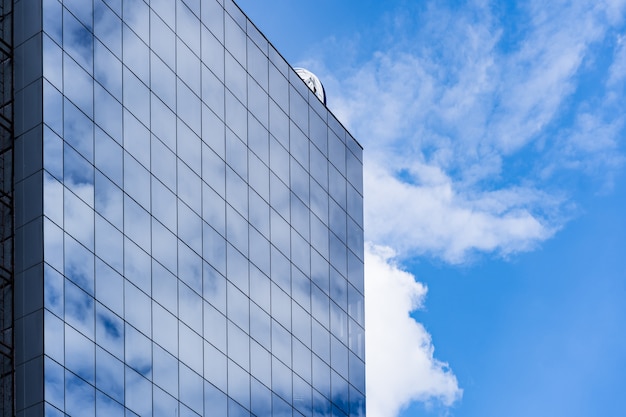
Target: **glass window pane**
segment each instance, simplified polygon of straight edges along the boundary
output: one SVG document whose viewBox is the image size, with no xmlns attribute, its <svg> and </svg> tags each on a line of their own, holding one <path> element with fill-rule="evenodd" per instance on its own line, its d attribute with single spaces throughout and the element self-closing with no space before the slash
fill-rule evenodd
<svg viewBox="0 0 626 417">
<path fill-rule="evenodd" d="M 159 169 L 154 169 L 150 172 L 155 176 L 172 191 L 176 191 L 176 155 L 160 140 L 156 137 L 152 135 L 151 146 L 151 162 L 152 166 L 159 167 Z"/>
<path fill-rule="evenodd" d="M 96 219 L 95 224 L 96 228 L 95 249 L 95 254 L 118 271 L 123 271 L 123 236 L 121 232 L 99 215 L 96 215 Z"/>
<path fill-rule="evenodd" d="M 123 151 L 121 146 L 101 129 L 96 129 L 95 150 L 95 164 L 98 169 L 119 186 L 122 187 L 123 182 Z"/>
<path fill-rule="evenodd" d="M 201 174 L 201 141 L 199 137 L 183 123 L 178 119 L 177 128 L 177 156 L 181 159 L 193 170 L 199 175 Z"/>
<path fill-rule="evenodd" d="M 224 80 L 225 51 L 222 45 L 218 39 L 214 34 L 202 27 L 202 63 L 207 66 L 220 80 Z M 208 1 L 209 5 L 215 1 Z M 203 11 L 207 9 L 207 7 L 203 7 Z"/>
<path fill-rule="evenodd" d="M 202 293 L 202 260 L 200 256 L 180 240 L 178 242 L 178 251 L 179 263 L 178 274 L 181 280 L 198 293 Z"/>
<path fill-rule="evenodd" d="M 248 186 L 246 182 L 230 168 L 227 168 L 226 173 L 226 200 L 234 209 L 238 211 L 241 216 L 247 219 L 248 213 Z"/>
<path fill-rule="evenodd" d="M 179 370 L 179 381 L 180 385 L 179 389 L 181 402 L 187 405 L 192 409 L 199 413 L 202 413 L 204 404 L 203 397 L 203 384 L 202 377 L 185 366 L 180 363 Z M 199 351 L 203 351 L 201 347 Z"/>
<path fill-rule="evenodd" d="M 100 42 L 95 41 L 94 58 L 95 65 L 94 72 L 94 78 L 118 100 L 122 100 L 122 63 L 107 47 Z"/>
<path fill-rule="evenodd" d="M 176 60 L 175 62 L 176 38 L 174 33 L 166 24 L 159 15 L 152 10 L 150 16 L 150 46 L 170 68 L 175 68 Z M 152 6 L 153 10 L 155 7 L 153 4 Z M 156 85 L 153 82 L 153 87 Z"/>
<path fill-rule="evenodd" d="M 95 388 L 71 372 L 66 369 L 65 376 L 65 411 L 67 415 L 79 415 L 87 417 L 94 416 L 95 410 Z"/>
<path fill-rule="evenodd" d="M 89 162 L 93 161 L 94 126 L 92 121 L 80 110 L 67 99 L 64 102 L 64 140 L 68 143 L 85 158 Z"/>
<path fill-rule="evenodd" d="M 246 35 L 243 29 L 227 14 L 225 16 L 225 44 L 226 48 L 239 62 L 244 67 L 246 67 L 246 47 L 247 49 Z"/>
<path fill-rule="evenodd" d="M 242 255 L 238 255 L 233 252 L 233 260 L 227 258 L 227 275 L 231 281 L 238 283 L 243 283 L 240 287 L 247 292 L 247 270 L 244 275 L 244 268 L 248 264 L 242 265 L 245 261 L 242 256 L 248 256 L 248 224 L 246 220 L 231 207 L 227 205 L 227 239 Z M 230 248 L 228 255 L 231 254 Z M 237 271 L 233 274 L 231 271 Z"/>
<path fill-rule="evenodd" d="M 199 95 L 201 89 L 201 85 L 200 81 L 201 77 L 201 67 L 199 59 L 185 43 L 178 39 L 176 53 L 177 59 L 176 74 L 188 87 Z"/>
<path fill-rule="evenodd" d="M 152 415 L 152 385 L 149 380 L 145 378 L 139 373 L 128 367 L 125 367 L 125 406 L 134 411 L 138 415 L 142 416 L 147 415 Z"/>
<path fill-rule="evenodd" d="M 178 168 L 178 182 L 177 187 L 178 191 L 177 195 L 182 200 L 197 213 L 202 213 L 201 184 L 201 178 L 195 173 L 184 163 L 179 159 L 177 164 Z"/>
<path fill-rule="evenodd" d="M 170 231 L 153 218 L 152 221 L 152 257 L 167 268 L 173 273 L 178 273 L 178 263 L 177 248 L 178 242 L 176 236 Z"/>
<path fill-rule="evenodd" d="M 258 342 L 262 346 L 269 351 L 271 348 L 271 320 L 269 315 L 254 303 L 250 303 L 250 335 L 256 342 L 251 342 L 253 346 Z M 254 369 L 258 369 L 258 367 L 262 367 L 262 363 L 251 366 L 251 373 L 257 378 L 265 382 L 270 385 L 268 378 L 269 378 L 269 368 L 267 374 L 264 375 L 260 372 L 254 372 Z M 269 353 L 268 355 L 267 362 L 267 366 L 269 366 Z M 254 354 L 253 356 L 253 364 L 254 362 Z M 262 352 L 258 354 L 261 355 Z"/>
<path fill-rule="evenodd" d="M 176 16 L 177 22 L 177 34 L 193 51 L 196 55 L 200 56 L 200 21 L 198 18 L 187 5 L 194 3 L 189 0 L 186 0 L 187 6 L 186 4 L 178 0 L 177 5 L 177 12 Z M 199 0 L 196 5 L 199 14 L 200 7 Z"/>
<path fill-rule="evenodd" d="M 205 366 L 204 375 L 205 379 L 224 392 L 228 390 L 228 380 L 227 376 L 228 372 L 227 367 L 227 357 L 213 346 L 209 343 L 204 343 L 204 362 Z"/>
<path fill-rule="evenodd" d="M 80 216 L 88 214 L 81 212 L 79 207 L 73 207 L 78 203 L 68 199 L 77 198 L 90 206 L 94 204 L 94 167 L 82 157 L 72 148 L 66 144 L 64 148 L 64 158 L 65 184 L 73 193 L 66 193 L 65 198 L 65 205 L 69 204 L 78 211 L 66 214 L 66 221 L 78 223 L 88 220 Z M 82 236 L 86 237 L 87 229 Z M 87 223 L 82 225 L 87 227 Z"/>
<path fill-rule="evenodd" d="M 150 183 L 151 177 L 149 171 L 134 158 L 127 153 L 124 153 L 124 189 L 126 193 L 146 210 L 150 210 Z"/>
<path fill-rule="evenodd" d="M 65 339 L 65 367 L 81 378 L 92 384 L 95 384 L 95 343 L 70 326 L 66 324 L 64 333 Z"/>
<path fill-rule="evenodd" d="M 203 223 L 203 257 L 205 261 L 207 261 L 209 265 L 221 274 L 226 274 L 226 242 L 224 238 L 206 223 Z M 205 275 L 205 289 L 206 287 L 206 281 L 207 277 Z M 205 292 L 205 298 L 207 295 Z"/>
<path fill-rule="evenodd" d="M 160 59 L 156 55 L 152 54 L 151 57 L 151 67 L 150 72 L 152 91 L 157 97 L 171 109 L 176 109 L 176 76 L 173 71 Z M 158 121 L 155 114 L 152 116 L 153 121 Z M 161 136 L 160 131 L 154 131 L 157 135 Z M 169 130 L 165 130 L 166 133 Z"/>
<path fill-rule="evenodd" d="M 108 7 L 100 0 L 96 0 L 94 3 L 94 35 L 102 42 L 114 53 L 119 57 L 121 56 L 122 46 L 122 23 L 120 18 Z"/>
<path fill-rule="evenodd" d="M 138 288 L 128 281 L 125 281 L 125 320 L 148 337 L 150 337 L 152 333 L 152 328 L 151 301 L 149 297 Z"/>
<path fill-rule="evenodd" d="M 202 373 L 203 369 L 203 355 L 202 338 L 188 327 L 179 322 L 179 359 L 188 366 L 197 372 Z"/>
<path fill-rule="evenodd" d="M 123 277 L 109 266 L 100 260 L 96 258 L 96 277 L 95 281 L 96 291 L 96 296 L 99 302 L 100 302 L 119 316 L 123 316 Z"/>
<path fill-rule="evenodd" d="M 125 238 L 124 245 L 124 276 L 131 281 L 146 294 L 151 294 L 151 263 L 149 255 L 127 238 Z"/>
<path fill-rule="evenodd" d="M 124 233 L 145 251 L 150 251 L 150 217 L 149 213 L 130 197 L 126 195 L 124 197 Z"/>
<path fill-rule="evenodd" d="M 179 319 L 190 327 L 194 331 L 199 334 L 203 334 L 203 305 L 201 296 L 179 280 L 178 291 L 180 311 L 179 312 Z"/>
<path fill-rule="evenodd" d="M 245 107 L 233 94 L 226 90 L 225 105 L 225 118 L 226 124 L 243 142 L 247 142 L 247 121 L 248 113 Z"/>
<path fill-rule="evenodd" d="M 152 345 L 150 341 L 147 337 L 130 325 L 126 323 L 125 330 L 125 364 L 131 367 L 141 375 L 147 378 L 152 378 Z"/>
<path fill-rule="evenodd" d="M 123 14 L 125 23 L 129 25 L 132 29 L 144 42 L 149 43 L 149 31 L 148 33 L 149 26 L 149 10 L 147 4 L 140 0 L 125 0 L 123 3 Z"/>
<path fill-rule="evenodd" d="M 146 168 L 150 167 L 150 131 L 130 113 L 126 111 L 124 113 L 124 148 L 138 161 Z"/>
<path fill-rule="evenodd" d="M 126 108 L 131 111 L 133 115 L 141 121 L 145 125 L 149 125 L 150 121 L 150 91 L 142 81 L 134 74 L 125 67 L 123 73 L 123 80 L 124 84 L 123 95 L 123 103 Z M 149 63 L 149 57 L 146 58 Z"/>
<path fill-rule="evenodd" d="M 269 65 L 269 90 L 270 96 L 274 102 L 276 102 L 283 112 L 288 113 L 289 111 L 289 85 L 287 80 L 281 72 L 273 65 Z M 272 116 L 277 113 L 270 111 L 270 121 L 271 131 L 274 135 L 274 127 L 272 123 Z"/>
<path fill-rule="evenodd" d="M 173 412 L 176 417 L 178 415 L 179 405 L 178 400 L 171 395 L 168 394 L 157 386 L 154 386 L 153 391 L 153 398 L 154 402 L 153 407 L 153 416 L 160 417 L 168 417 L 172 415 Z M 175 381 L 178 386 L 178 379 L 169 378 L 169 381 Z M 155 371 L 156 374 L 156 368 Z M 155 381 L 156 384 L 156 378 Z"/>
<path fill-rule="evenodd" d="M 220 233 L 224 235 L 226 232 L 226 225 L 225 212 L 226 204 L 224 200 L 217 192 L 203 182 L 202 194 L 203 202 L 202 206 L 203 210 L 203 220 Z"/>
<path fill-rule="evenodd" d="M 44 267 L 44 306 L 59 317 L 63 317 L 63 285 L 64 287 L 63 277 L 60 273 L 50 266 L 46 264 Z"/>
<path fill-rule="evenodd" d="M 49 35 L 60 45 L 62 44 L 62 37 L 63 33 L 62 18 L 63 9 L 61 4 L 57 1 L 43 1 L 43 30 Z"/>
<path fill-rule="evenodd" d="M 153 291 L 152 296 L 159 304 L 169 310 L 173 314 L 177 314 L 178 308 L 177 285 L 178 287 L 177 277 L 156 261 L 152 261 L 152 283 Z"/>
<path fill-rule="evenodd" d="M 64 275 L 92 296 L 94 292 L 94 255 L 80 243 L 65 233 L 65 240 L 64 238 L 65 248 L 64 252 L 65 258 L 65 268 Z"/>
<path fill-rule="evenodd" d="M 91 27 L 87 27 L 77 19 L 66 9 L 64 9 L 63 18 L 63 49 L 79 64 L 86 70 L 91 72 L 93 65 L 93 36 L 90 31 Z"/>
<path fill-rule="evenodd" d="M 205 106 L 202 109 L 203 115 L 203 140 L 220 158 L 225 159 L 225 124 L 212 110 Z M 205 180 L 210 184 L 208 177 L 205 176 Z"/>
<path fill-rule="evenodd" d="M 255 155 L 251 154 L 249 159 L 252 160 L 252 157 L 260 159 L 264 165 L 269 165 L 269 133 L 264 126 L 260 124 L 254 116 L 250 112 L 248 119 L 248 144 L 249 148 Z M 266 102 L 264 106 L 267 110 Z"/>
<path fill-rule="evenodd" d="M 234 362 L 230 360 L 228 362 L 228 395 L 248 409 L 250 405 L 250 377 L 248 373 Z"/>
<path fill-rule="evenodd" d="M 228 319 L 244 330 L 247 334 L 249 331 L 249 300 L 246 295 L 229 282 L 227 288 L 227 315 Z"/>
<path fill-rule="evenodd" d="M 228 164 L 241 178 L 246 179 L 248 178 L 248 160 L 247 156 L 248 154 L 246 145 L 238 138 L 229 131 L 228 130 L 226 137 L 226 161 Z"/>
<path fill-rule="evenodd" d="M 124 364 L 113 356 L 99 347 L 96 347 L 96 387 L 100 390 L 117 401 L 123 403 L 124 401 Z"/>
<path fill-rule="evenodd" d="M 270 291 L 271 285 L 269 278 L 253 265 L 250 266 L 250 298 L 259 306 L 267 312 L 270 312 Z"/>
<path fill-rule="evenodd" d="M 151 0 L 150 6 L 171 28 L 175 28 L 176 24 L 175 19 L 176 12 L 175 11 L 176 2 L 169 0 Z"/>
<path fill-rule="evenodd" d="M 97 302 L 96 309 L 96 343 L 121 360 L 124 360 L 124 324 L 122 319 L 113 313 L 101 304 Z M 112 393 L 105 391 L 107 394 L 115 397 Z M 123 392 L 119 394 L 123 396 Z M 100 378 L 103 376 L 97 376 Z"/>
<path fill-rule="evenodd" d="M 244 68 L 231 55 L 227 53 L 225 63 L 225 86 L 243 103 L 247 103 L 247 74 Z"/>
<path fill-rule="evenodd" d="M 224 10 L 221 5 L 222 3 L 215 0 L 208 0 L 203 3 L 203 7 L 201 9 L 202 17 L 202 21 L 221 42 L 223 42 L 224 30 Z"/>
<path fill-rule="evenodd" d="M 202 151 L 202 176 L 204 181 L 223 198 L 225 197 L 225 161 L 210 146 L 203 146 Z M 224 128 L 222 123 L 221 147 L 222 156 L 224 154 Z"/>
<path fill-rule="evenodd" d="M 205 381 L 204 385 L 205 389 L 204 393 L 205 405 L 204 411 L 207 416 L 227 416 L 227 398 L 225 394 L 213 385 Z"/>
<path fill-rule="evenodd" d="M 266 416 L 271 415 L 272 399 L 272 393 L 267 386 L 272 384 L 268 384 L 264 385 L 255 379 L 251 377 L 251 405 L 250 407 L 253 414 L 257 416 Z M 269 378 L 271 371 L 271 367 L 267 371 L 267 377 Z"/>
<path fill-rule="evenodd" d="M 248 372 L 250 368 L 250 340 L 248 335 L 241 329 L 233 323 L 229 321 L 228 324 L 228 358 L 233 361 L 242 368 Z"/>
<path fill-rule="evenodd" d="M 65 400 L 64 383 L 65 376 L 64 373 L 64 368 L 56 362 L 45 356 L 44 363 L 44 378 L 45 400 L 58 408 L 63 409 Z M 62 412 L 60 416 L 64 416 Z"/>
<path fill-rule="evenodd" d="M 153 302 L 152 307 L 153 320 L 160 325 L 154 327 L 153 332 L 153 340 L 173 355 L 177 357 L 178 355 L 178 321 L 176 317 L 158 304 Z"/>
<path fill-rule="evenodd" d="M 63 140 L 57 135 L 48 126 L 44 126 L 44 167 L 52 176 L 61 181 L 63 180 Z"/>
<path fill-rule="evenodd" d="M 102 174 L 98 171 L 95 172 L 95 208 L 97 212 L 119 229 L 123 228 L 123 191 Z"/>
<path fill-rule="evenodd" d="M 183 83 L 179 79 L 177 83 L 177 114 L 196 134 L 201 135 L 202 118 L 201 116 L 202 110 L 201 101 L 194 91 L 193 91 Z M 200 90 L 196 90 L 198 94 L 200 94 Z"/>
</svg>

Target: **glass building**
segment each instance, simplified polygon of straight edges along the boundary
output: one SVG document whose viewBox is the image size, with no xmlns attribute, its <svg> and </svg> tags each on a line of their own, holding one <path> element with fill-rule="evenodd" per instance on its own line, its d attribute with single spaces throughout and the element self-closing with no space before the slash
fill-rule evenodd
<svg viewBox="0 0 626 417">
<path fill-rule="evenodd" d="M 363 271 L 362 148 L 252 23 L 231 0 L 0 0 L 1 63 L 0 110 L 0 238 L 2 259 L 0 266 L 0 416 L 259 416 L 364 416 L 365 410 Z"/>
</svg>

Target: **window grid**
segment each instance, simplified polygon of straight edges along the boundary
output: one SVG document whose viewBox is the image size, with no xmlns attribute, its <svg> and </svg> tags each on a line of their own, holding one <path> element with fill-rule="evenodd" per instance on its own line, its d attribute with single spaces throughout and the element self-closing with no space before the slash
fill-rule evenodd
<svg viewBox="0 0 626 417">
<path fill-rule="evenodd" d="M 347 191 L 362 205 L 359 149 L 340 124 L 316 101 L 283 60 L 230 0 L 225 7 L 212 1 L 202 2 L 198 31 L 199 44 L 189 47 L 175 31 L 177 51 L 189 51 L 188 60 L 197 59 L 197 73 L 174 83 L 174 102 L 150 78 L 154 60 L 134 61 L 123 53 L 133 46 L 152 54 L 171 71 L 173 62 L 150 48 L 152 22 L 182 29 L 187 19 L 198 19 L 198 9 L 177 0 L 175 18 L 163 17 L 158 3 L 142 21 L 133 12 L 150 8 L 141 0 L 132 1 L 123 11 L 113 9 L 110 2 L 94 1 L 92 13 L 73 2 L 49 2 L 63 9 L 62 40 L 56 27 L 44 27 L 48 52 L 63 53 L 64 69 L 74 66 L 90 78 L 91 100 L 83 101 L 78 92 L 72 92 L 72 79 L 60 80 L 47 71 L 55 60 L 46 61 L 44 73 L 54 97 L 66 98 L 61 115 L 44 108 L 46 123 L 72 157 L 64 156 L 65 168 L 58 175 L 53 158 L 46 166 L 44 208 L 50 226 L 68 231 L 87 218 L 92 227 L 45 242 L 45 253 L 50 255 L 74 248 L 87 255 L 92 277 L 84 265 L 70 266 L 46 256 L 50 272 L 63 280 L 47 278 L 46 331 L 52 331 L 55 322 L 66 322 L 65 332 L 92 346 L 91 372 L 74 368 L 46 345 L 51 378 L 60 374 L 66 388 L 62 402 L 54 396 L 55 380 L 46 381 L 46 400 L 60 412 L 75 406 L 76 391 L 94 398 L 94 416 L 105 410 L 125 411 L 145 415 L 168 403 L 192 413 L 203 414 L 209 397 L 229 395 L 228 409 L 258 412 L 252 387 L 242 393 L 234 386 L 214 386 L 215 378 L 205 362 L 207 349 L 245 359 L 231 339 L 248 341 L 247 364 L 230 361 L 229 369 L 265 393 L 266 402 L 278 409 L 288 403 L 306 415 L 320 400 L 339 410 L 341 415 L 359 415 L 364 403 L 363 302 L 362 287 L 352 285 L 348 255 L 362 265 L 362 238 L 351 244 L 350 233 L 362 236 L 362 215 L 346 205 Z M 286 347 L 263 331 L 253 335 L 251 309 L 259 309 L 269 318 L 275 307 L 270 294 L 269 306 L 251 294 L 251 270 L 269 282 L 286 281 L 277 300 L 290 299 L 283 325 L 271 318 L 277 332 L 289 335 Z M 304 176 L 305 181 L 287 199 L 288 211 L 274 211 L 288 225 L 287 242 L 278 242 L 272 234 L 251 222 L 251 191 L 272 209 L 271 192 L 277 186 L 290 190 Z M 228 224 L 230 209 L 242 216 L 243 233 L 257 232 L 268 248 L 284 252 L 289 262 L 288 277 L 275 277 L 267 267 L 251 261 L 251 244 L 248 236 L 239 248 L 224 244 L 238 233 L 236 223 Z M 244 186 L 242 196 L 235 196 L 233 186 L 210 183 L 204 164 L 209 151 Z M 251 346 L 262 356 L 270 359 L 287 380 L 285 387 L 254 373 Z M 232 248 L 230 253 L 246 265 L 235 276 L 209 260 L 207 253 L 222 245 Z M 155 351 L 171 356 L 179 392 L 156 381 Z M 270 117 L 246 112 L 244 118 L 234 116 L 237 108 L 246 109 L 251 101 L 250 81 L 259 87 Z M 219 69 L 202 53 L 206 36 L 232 49 Z M 211 139 L 205 113 L 233 131 L 234 149 Z M 125 307 L 106 305 L 102 281 L 121 281 L 121 298 L 135 294 Z M 122 396 L 107 384 L 99 365 L 108 359 L 121 365 Z M 150 128 L 157 127 L 154 101 L 179 123 L 175 133 L 156 131 L 151 139 Z M 189 327 L 179 317 L 190 298 L 181 299 L 181 290 L 198 301 L 201 324 Z M 101 50 L 120 65 L 106 77 L 94 74 L 96 55 Z M 121 24 L 117 39 L 100 39 L 99 17 L 105 15 Z M 216 340 L 205 314 L 213 309 L 233 334 Z M 155 329 L 169 321 L 168 334 L 182 335 L 177 347 L 164 346 L 156 340 Z M 330 287 L 312 280 L 314 258 L 335 274 Z M 225 93 L 221 106 L 202 93 L 205 83 L 214 76 Z M 253 150 L 249 118 L 260 124 L 270 142 Z M 144 351 L 113 352 L 114 338 L 135 338 Z M 251 156 L 257 157 L 270 193 L 254 188 Z M 178 300 L 173 303 L 155 293 L 156 282 L 173 281 Z M 160 174 L 162 155 L 174 157 L 177 180 L 169 181 Z M 207 219 L 203 194 L 220 197 L 223 209 Z M 152 184 L 166 189 L 176 199 L 173 208 L 156 199 Z M 271 105 L 290 123 L 288 134 L 272 125 Z M 273 165 L 268 150 L 270 143 L 287 156 L 287 172 L 284 164 Z M 312 242 L 313 224 L 320 228 L 332 243 L 318 246 Z M 314 213 L 312 187 L 323 191 L 326 207 Z M 194 395 L 182 394 L 187 383 L 204 379 L 202 391 Z M 321 122 L 324 139 L 306 139 L 304 149 L 294 139 L 320 133 L 313 120 Z M 125 112 L 120 126 L 110 125 L 105 111 Z M 218 301 L 220 288 L 213 279 L 225 281 L 227 313 Z M 260 52 L 268 70 L 246 69 Z M 244 299 L 247 306 L 248 326 L 235 317 Z M 149 404 L 130 401 L 129 394 L 148 393 Z M 222 21 L 205 18 L 204 9 L 221 10 Z M 90 47 L 70 41 L 77 32 L 89 40 Z M 329 341 L 320 351 L 313 327 Z M 55 207 L 53 189 L 59 189 L 65 205 Z M 133 228 L 143 223 L 149 231 L 148 240 Z M 327 173 L 310 177 L 309 167 L 321 168 Z M 168 319 L 156 323 L 153 311 L 162 311 Z M 192 233 L 184 237 L 184 230 L 198 230 L 198 220 L 202 226 L 199 238 Z M 295 354 L 309 358 L 310 366 L 302 366 Z M 162 270 L 170 278 L 156 279 L 155 271 Z M 230 77 L 240 70 L 246 76 L 237 81 Z M 108 106 L 101 109 L 101 94 L 108 97 Z M 130 307 L 143 299 L 147 308 Z M 87 180 L 76 173 L 94 172 Z M 303 320 L 311 324 L 295 332 Z M 121 239 L 122 253 L 113 254 Z M 72 128 L 82 133 L 72 140 Z M 137 143 L 144 131 L 148 141 Z M 303 226 L 293 227 L 305 215 Z M 268 209 L 265 222 L 273 223 Z M 152 154 L 157 144 L 163 153 Z M 124 152 L 111 151 L 122 144 Z M 304 277 L 297 286 L 293 277 Z M 115 90 L 119 84 L 126 97 Z M 186 223 L 196 217 L 195 227 Z M 185 191 L 195 180 L 198 186 Z M 85 127 L 93 133 L 84 137 Z M 322 157 L 313 160 L 310 152 Z M 127 176 L 115 177 L 119 170 Z"/>
</svg>

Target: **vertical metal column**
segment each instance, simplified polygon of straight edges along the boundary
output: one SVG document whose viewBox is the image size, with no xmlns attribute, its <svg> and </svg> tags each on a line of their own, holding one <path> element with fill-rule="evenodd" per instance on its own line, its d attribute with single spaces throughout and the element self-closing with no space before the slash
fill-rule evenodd
<svg viewBox="0 0 626 417">
<path fill-rule="evenodd" d="M 13 314 L 14 248 L 13 207 L 13 149 L 14 141 L 13 118 L 13 52 L 12 48 L 13 16 L 13 0 L 0 0 L 0 417 L 12 417 L 14 413 L 14 367 L 13 361 L 14 355 Z"/>
</svg>

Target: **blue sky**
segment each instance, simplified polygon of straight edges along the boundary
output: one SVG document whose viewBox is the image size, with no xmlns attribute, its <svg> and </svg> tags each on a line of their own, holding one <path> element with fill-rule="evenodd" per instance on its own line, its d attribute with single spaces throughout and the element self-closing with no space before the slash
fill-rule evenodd
<svg viewBox="0 0 626 417">
<path fill-rule="evenodd" d="M 459 417 L 620 415 L 626 407 L 626 256 L 626 223 L 625 110 L 626 80 L 626 0 L 503 2 L 327 0 L 311 3 L 282 0 L 238 0 L 240 6 L 292 65 L 304 66 L 317 74 L 325 85 L 329 105 L 365 147 L 367 265 L 366 269 L 368 417 L 454 416 Z"/>
</svg>

